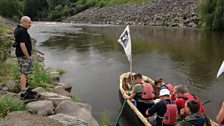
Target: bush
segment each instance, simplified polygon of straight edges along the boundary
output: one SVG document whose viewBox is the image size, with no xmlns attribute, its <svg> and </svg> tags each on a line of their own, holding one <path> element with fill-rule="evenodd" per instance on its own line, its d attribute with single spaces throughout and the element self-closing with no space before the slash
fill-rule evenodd
<svg viewBox="0 0 224 126">
<path fill-rule="evenodd" d="M 199 11 L 199 15 L 201 20 L 200 25 L 201 23 L 201 28 L 211 30 L 223 30 L 224 28 L 224 13 L 223 15 L 224 9 L 224 1 L 222 0 L 200 0 Z"/>
<path fill-rule="evenodd" d="M 23 16 L 22 15 L 22 2 L 19 0 L 0 0 L 0 14 L 1 16 L 11 18 L 16 16 L 17 17 Z"/>
<path fill-rule="evenodd" d="M 25 110 L 25 106 L 23 102 L 19 100 L 9 96 L 0 96 L 0 117 L 2 118 L 8 115 L 6 114 L 9 112 L 15 111 L 24 110 Z"/>
<path fill-rule="evenodd" d="M 101 118 L 101 125 L 104 126 L 112 126 L 110 121 L 108 113 L 104 113 Z"/>
<path fill-rule="evenodd" d="M 55 71 L 59 72 L 60 75 L 62 75 L 66 72 L 61 68 L 57 68 L 57 70 Z"/>
<path fill-rule="evenodd" d="M 50 74 L 46 72 L 43 70 L 43 66 L 38 62 L 37 61 L 33 61 L 33 70 L 32 74 L 29 75 L 29 77 L 28 81 L 29 85 L 33 87 L 34 88 L 38 87 L 42 87 L 48 90 L 48 88 L 49 90 L 53 82 L 53 80 L 50 75 Z"/>
</svg>

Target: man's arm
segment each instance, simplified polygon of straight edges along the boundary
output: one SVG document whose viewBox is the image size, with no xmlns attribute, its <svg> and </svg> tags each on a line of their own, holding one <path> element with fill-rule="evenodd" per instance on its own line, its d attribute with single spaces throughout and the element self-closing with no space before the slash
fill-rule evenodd
<svg viewBox="0 0 224 126">
<path fill-rule="evenodd" d="M 132 90 L 130 96 L 126 94 L 123 94 L 125 99 L 128 100 L 130 100 L 134 98 L 135 96 L 135 94 Z"/>
<path fill-rule="evenodd" d="M 224 101 L 220 110 L 219 113 L 216 118 L 217 121 L 220 125 L 224 120 L 224 113 L 223 115 L 224 111 Z"/>
<path fill-rule="evenodd" d="M 27 50 L 25 43 L 20 43 L 20 45 L 21 49 L 27 60 L 30 60 L 30 57 Z"/>
</svg>

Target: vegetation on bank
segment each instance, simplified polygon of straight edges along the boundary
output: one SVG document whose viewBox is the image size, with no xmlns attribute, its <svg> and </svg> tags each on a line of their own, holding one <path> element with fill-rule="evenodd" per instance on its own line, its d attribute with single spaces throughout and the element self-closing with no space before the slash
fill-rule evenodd
<svg viewBox="0 0 224 126">
<path fill-rule="evenodd" d="M 25 110 L 25 106 L 24 102 L 12 97 L 3 95 L 4 96 L 0 96 L 0 118 L 4 118 L 8 113 L 14 111 Z"/>
<path fill-rule="evenodd" d="M 100 124 L 103 126 L 112 126 L 112 125 L 109 118 L 109 114 L 107 113 L 103 113 L 102 117 L 101 115 L 101 120 Z"/>
<path fill-rule="evenodd" d="M 224 1 L 222 0 L 200 0 L 199 13 L 199 14 L 201 21 L 201 27 L 205 29 L 212 30 L 224 30 Z"/>
</svg>

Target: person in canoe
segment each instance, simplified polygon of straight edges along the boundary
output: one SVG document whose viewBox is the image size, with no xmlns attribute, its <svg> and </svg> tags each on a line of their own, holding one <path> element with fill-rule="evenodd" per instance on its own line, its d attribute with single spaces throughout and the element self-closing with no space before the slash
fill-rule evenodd
<svg viewBox="0 0 224 126">
<path fill-rule="evenodd" d="M 146 114 L 147 115 L 152 116 L 149 119 L 150 123 L 154 126 L 174 126 L 178 112 L 176 104 L 170 99 L 170 91 L 167 89 L 161 89 L 160 91 L 159 98 L 160 96 L 160 101 L 155 104 L 152 108 L 147 109 Z"/>
<path fill-rule="evenodd" d="M 134 82 L 134 88 L 133 86 L 131 93 L 130 91 L 130 95 L 127 94 L 123 94 L 125 99 L 128 100 L 130 100 L 135 99 L 137 103 L 137 107 L 140 112 L 145 116 L 145 111 L 149 108 L 151 108 L 154 103 L 153 100 L 155 96 L 153 92 L 154 92 L 153 89 L 152 85 L 148 83 L 146 83 L 143 79 L 141 74 L 136 74 L 133 76 Z"/>
<path fill-rule="evenodd" d="M 198 112 L 200 108 L 200 105 L 198 101 L 194 99 L 190 99 L 192 100 L 187 100 L 185 104 L 185 107 L 181 109 L 180 114 L 177 119 L 176 126 L 203 126 L 207 123 L 205 123 L 205 119 L 204 116 L 199 113 Z"/>
<path fill-rule="evenodd" d="M 199 113 L 203 114 L 205 111 L 200 99 L 196 96 L 189 93 L 188 94 L 188 90 L 186 86 L 182 85 L 177 85 L 179 86 L 175 86 L 175 90 L 174 93 L 176 97 L 175 104 L 176 102 L 178 109 L 179 114 L 180 112 L 180 111 L 183 107 L 184 109 L 185 103 L 186 101 L 190 99 L 194 99 L 197 100 L 200 105 L 199 112 Z"/>
<path fill-rule="evenodd" d="M 170 91 L 171 97 L 175 97 L 173 95 L 174 90 L 174 86 L 170 83 L 164 83 L 162 77 L 157 78 L 154 82 L 154 86 L 155 96 L 157 99 L 159 97 L 159 93 L 161 89 L 168 89 Z"/>
<path fill-rule="evenodd" d="M 224 126 L 224 101 L 219 112 L 216 118 L 217 122 L 219 125 L 220 126 Z"/>
</svg>

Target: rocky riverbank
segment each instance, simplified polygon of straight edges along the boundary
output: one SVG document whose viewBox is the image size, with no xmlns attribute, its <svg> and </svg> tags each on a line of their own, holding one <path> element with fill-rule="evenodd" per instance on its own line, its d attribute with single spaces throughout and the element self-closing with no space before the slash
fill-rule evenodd
<svg viewBox="0 0 224 126">
<path fill-rule="evenodd" d="M 79 23 L 100 24 L 120 24 L 143 25 L 157 26 L 180 27 L 193 27 L 195 28 L 199 26 L 199 18 L 196 12 L 198 5 L 199 0 L 155 0 L 154 2 L 150 2 L 142 4 L 129 4 L 117 5 L 109 7 L 97 8 L 92 8 L 85 11 L 79 13 L 65 20 L 65 22 Z"/>
<path fill-rule="evenodd" d="M 41 87 L 37 87 L 32 90 L 38 93 L 36 99 L 28 100 L 21 100 L 19 94 L 17 94 L 18 80 L 12 80 L 14 79 L 4 81 L 0 83 L 0 101 L 4 99 L 6 103 L 0 102 L 0 122 L 0 126 L 56 126 L 99 126 L 98 122 L 96 121 L 91 112 L 91 107 L 90 105 L 79 102 L 72 99 L 71 91 L 72 87 L 70 84 L 60 83 L 60 74 L 57 70 L 53 70 L 48 68 L 44 65 L 44 55 L 40 52 L 35 49 L 32 56 L 32 60 L 41 64 L 39 69 L 43 70 L 49 74 L 53 81 L 52 84 L 48 85 L 49 88 Z M 11 64 L 17 62 L 14 52 L 16 52 L 14 48 L 10 47 L 5 54 L 8 56 L 1 62 L 3 64 Z M 15 104 L 14 107 L 18 106 L 14 103 L 22 103 L 25 107 L 25 111 L 16 111 L 12 108 L 6 106 L 6 107 L 1 106 L 3 104 Z M 9 41 L 13 42 L 14 37 L 13 37 L 12 33 L 1 35 L 0 37 L 1 41 L 0 42 Z M 7 25 L 2 17 L 0 21 L 1 26 Z M 35 45 L 36 41 L 33 39 L 32 43 Z M 6 118 L 2 115 L 7 114 Z M 7 113 L 1 114 L 5 111 Z"/>
</svg>

